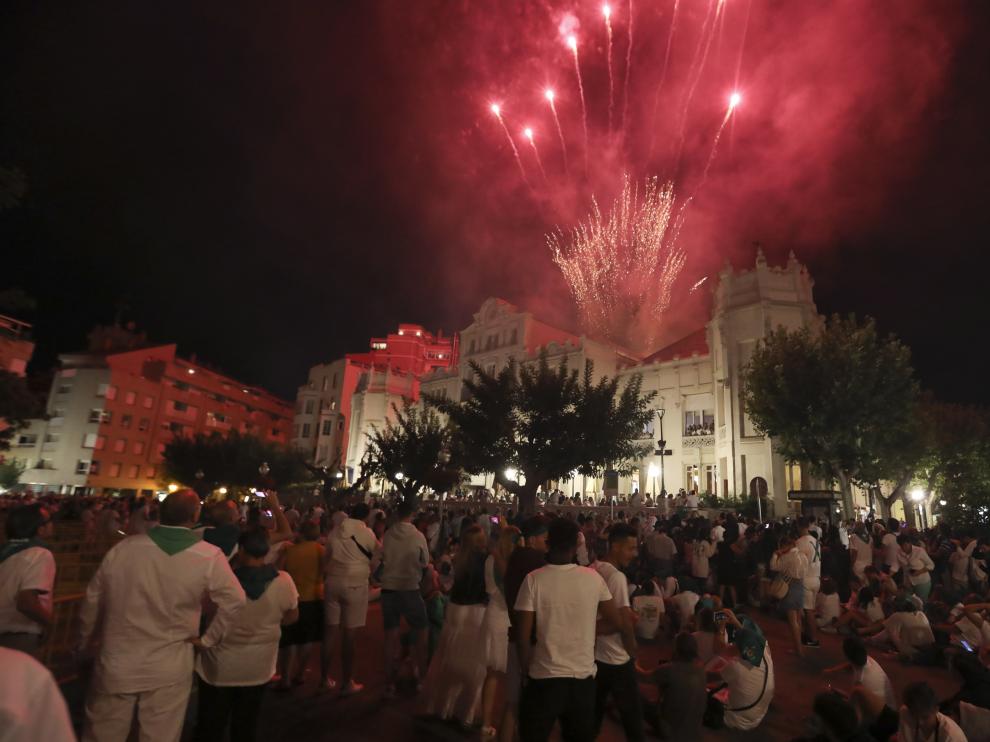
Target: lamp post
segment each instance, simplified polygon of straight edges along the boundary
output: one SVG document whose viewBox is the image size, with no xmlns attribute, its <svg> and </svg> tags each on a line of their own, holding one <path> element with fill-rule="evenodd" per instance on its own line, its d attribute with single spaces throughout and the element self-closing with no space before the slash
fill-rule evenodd
<svg viewBox="0 0 990 742">
<path fill-rule="evenodd" d="M 451 455 L 449 449 L 444 447 L 439 454 L 438 459 L 444 470 L 446 472 L 451 459 Z M 442 521 L 444 515 L 445 499 L 448 487 L 444 487 L 440 494 L 440 499 L 439 516 Z"/>
<path fill-rule="evenodd" d="M 659 408 L 657 413 L 660 423 L 660 438 L 658 441 L 658 449 L 655 454 L 660 457 L 661 497 L 666 498 L 665 479 L 665 466 L 664 457 L 672 453 L 666 447 L 666 441 L 663 432 L 663 420 L 665 413 L 665 408 Z"/>
<path fill-rule="evenodd" d="M 911 499 L 915 502 L 918 509 L 922 529 L 927 528 L 925 509 L 924 506 L 925 492 L 921 487 L 916 487 L 910 492 Z"/>
<path fill-rule="evenodd" d="M 658 468 L 655 464 L 651 463 L 648 467 L 648 475 L 653 481 L 652 492 L 654 501 L 654 505 L 656 505 L 656 498 L 657 494 L 656 489 L 656 482 L 659 472 Z"/>
</svg>

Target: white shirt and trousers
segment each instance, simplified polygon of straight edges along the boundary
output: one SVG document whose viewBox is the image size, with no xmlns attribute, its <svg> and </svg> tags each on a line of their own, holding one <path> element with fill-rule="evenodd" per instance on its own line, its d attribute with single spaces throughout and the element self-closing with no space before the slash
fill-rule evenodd
<svg viewBox="0 0 990 742">
<path fill-rule="evenodd" d="M 55 558 L 48 549 L 36 546 L 30 546 L 0 562 L 0 646 L 25 652 L 36 656 L 40 650 L 43 626 L 20 612 L 16 606 L 17 594 L 23 591 L 37 592 L 40 603 L 50 611 L 52 606 L 53 588 L 56 572 Z"/>
<path fill-rule="evenodd" d="M 217 612 L 202 640 L 205 647 L 216 647 L 245 603 L 245 594 L 220 548 L 201 541 L 170 556 L 145 534 L 126 538 L 107 553 L 89 585 L 80 612 L 82 646 L 86 646 L 102 616 L 99 651 L 86 705 L 85 742 L 119 742 L 128 738 L 136 705 L 141 742 L 177 742 L 180 737 L 193 676 L 194 650 L 188 639 L 198 636 L 204 594 L 217 606 Z"/>
</svg>

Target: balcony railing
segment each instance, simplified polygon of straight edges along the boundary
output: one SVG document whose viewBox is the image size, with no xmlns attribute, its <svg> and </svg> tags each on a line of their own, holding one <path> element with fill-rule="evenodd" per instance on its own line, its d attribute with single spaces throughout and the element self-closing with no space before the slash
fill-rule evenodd
<svg viewBox="0 0 990 742">
<path fill-rule="evenodd" d="M 682 439 L 682 446 L 685 448 L 711 448 L 715 446 L 715 435 L 690 435 L 692 436 L 687 436 Z"/>
</svg>

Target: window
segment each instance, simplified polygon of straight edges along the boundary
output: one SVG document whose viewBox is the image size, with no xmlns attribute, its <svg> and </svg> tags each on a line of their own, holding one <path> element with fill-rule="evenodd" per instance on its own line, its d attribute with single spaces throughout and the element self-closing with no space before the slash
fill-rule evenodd
<svg viewBox="0 0 990 742">
<path fill-rule="evenodd" d="M 127 439 L 120 438 L 115 440 L 113 450 L 117 453 L 121 453 L 125 451 L 127 446 Z"/>
<path fill-rule="evenodd" d="M 67 394 L 71 393 L 72 389 L 72 383 L 60 383 L 57 388 L 56 394 Z"/>
<path fill-rule="evenodd" d="M 101 416 L 101 423 L 108 424 L 112 423 L 112 412 L 107 410 L 103 410 Z"/>
<path fill-rule="evenodd" d="M 97 386 L 96 397 L 108 397 L 108 392 L 111 387 L 108 383 L 102 383 Z"/>
<path fill-rule="evenodd" d="M 173 409 L 177 412 L 185 412 L 188 408 L 187 403 L 181 402 L 176 400 L 173 404 Z"/>
<path fill-rule="evenodd" d="M 137 397 L 136 393 L 132 391 L 127 391 L 124 399 L 126 404 L 133 406 L 136 402 Z"/>
<path fill-rule="evenodd" d="M 76 474 L 86 474 L 89 472 L 90 462 L 89 460 L 78 460 L 75 471 Z"/>
<path fill-rule="evenodd" d="M 31 447 L 36 445 L 38 437 L 36 434 L 21 434 L 18 438 L 18 447 Z"/>
<path fill-rule="evenodd" d="M 102 435 L 98 435 L 95 442 L 94 447 L 95 450 L 104 450 L 106 443 L 106 437 Z"/>
<path fill-rule="evenodd" d="M 387 342 L 372 342 L 370 347 L 374 350 L 387 350 Z"/>
<path fill-rule="evenodd" d="M 135 464 L 128 467 L 128 478 L 134 479 L 139 476 L 139 466 Z"/>
<path fill-rule="evenodd" d="M 183 424 L 172 422 L 167 425 L 169 425 L 169 430 L 176 435 L 182 435 L 184 428 Z"/>
<path fill-rule="evenodd" d="M 338 378 L 336 372 L 333 377 L 332 384 L 332 388 L 335 389 L 337 388 L 337 384 Z"/>
<path fill-rule="evenodd" d="M 296 424 L 294 425 L 293 426 L 293 438 L 298 438 L 300 433 L 300 425 Z"/>
<path fill-rule="evenodd" d="M 308 422 L 302 425 L 302 438 L 310 438 L 311 426 Z"/>
<path fill-rule="evenodd" d="M 65 413 L 64 408 L 58 407 L 57 406 L 52 408 L 51 415 L 53 419 L 60 419 L 64 417 Z"/>
<path fill-rule="evenodd" d="M 140 418 L 138 425 L 138 430 L 142 432 L 147 431 L 150 425 L 150 421 L 149 418 Z"/>
<path fill-rule="evenodd" d="M 154 479 L 156 472 L 156 467 L 150 466 L 145 469 L 145 478 L 150 479 Z"/>
<path fill-rule="evenodd" d="M 321 380 L 321 391 L 325 391 L 327 388 L 328 381 L 328 377 L 324 376 L 323 376 Z"/>
<path fill-rule="evenodd" d="M 330 408 L 331 410 L 335 410 L 337 405 L 337 401 L 336 399 L 332 399 L 330 403 Z"/>
<path fill-rule="evenodd" d="M 685 411 L 685 429 L 684 434 L 687 436 L 709 436 L 714 434 L 714 414 L 713 410 L 705 410 L 701 411 Z"/>
<path fill-rule="evenodd" d="M 305 402 L 305 414 L 312 414 L 314 410 L 314 400 L 310 399 Z"/>
<path fill-rule="evenodd" d="M 81 445 L 84 448 L 94 448 L 98 437 L 96 433 L 89 433 L 84 435 L 83 441 Z"/>
<path fill-rule="evenodd" d="M 340 420 L 338 423 L 338 430 L 343 430 L 343 420 Z"/>
<path fill-rule="evenodd" d="M 146 409 L 151 409 L 154 401 L 152 397 L 148 396 L 145 396 L 142 401 L 142 406 Z"/>
<path fill-rule="evenodd" d="M 189 391 L 189 385 L 184 382 L 174 382 L 173 385 L 174 388 L 179 391 Z"/>
<path fill-rule="evenodd" d="M 121 463 L 114 463 L 110 465 L 109 476 L 115 478 L 120 476 L 121 470 Z"/>
<path fill-rule="evenodd" d="M 131 428 L 132 422 L 132 415 L 128 414 L 122 415 L 120 424 L 122 428 L 127 429 Z"/>
<path fill-rule="evenodd" d="M 513 328 L 511 331 L 510 340 L 510 344 L 514 345 L 517 343 L 518 337 L 517 328 Z"/>
<path fill-rule="evenodd" d="M 58 434 L 52 433 L 46 433 L 44 437 L 44 443 L 57 443 L 60 437 Z"/>
<path fill-rule="evenodd" d="M 325 420 L 322 425 L 322 435 L 330 435 L 332 432 L 332 421 L 328 420 Z"/>
<path fill-rule="evenodd" d="M 92 461 L 90 465 L 89 472 L 90 475 L 100 475 L 100 461 Z"/>
<path fill-rule="evenodd" d="M 280 431 L 276 428 L 272 428 L 271 431 L 271 435 L 274 437 L 280 437 L 281 435 Z"/>
<path fill-rule="evenodd" d="M 100 423 L 102 416 L 102 410 L 100 409 L 94 408 L 90 410 L 88 422 L 93 423 Z"/>
<path fill-rule="evenodd" d="M 162 459 L 166 445 L 163 443 L 158 443 L 156 449 L 156 455 L 158 459 Z"/>
</svg>

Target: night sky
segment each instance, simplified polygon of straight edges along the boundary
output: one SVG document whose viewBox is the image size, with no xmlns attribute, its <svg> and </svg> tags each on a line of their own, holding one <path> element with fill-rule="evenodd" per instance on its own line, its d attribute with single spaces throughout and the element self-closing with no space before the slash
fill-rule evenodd
<svg viewBox="0 0 990 742">
<path fill-rule="evenodd" d="M 921 382 L 945 400 L 990 403 L 983 358 L 990 301 L 985 278 L 990 267 L 990 2 L 725 0 L 704 65 L 697 65 L 714 4 L 682 0 L 663 87 L 657 96 L 674 0 L 636 0 L 626 128 L 608 135 L 605 37 L 598 2 L 458 1 L 168 3 L 133 0 L 117 3 L 5 2 L 0 10 L 0 166 L 21 169 L 29 186 L 20 208 L 0 212 L 0 288 L 19 286 L 37 298 L 35 372 L 51 367 L 57 353 L 79 350 L 91 325 L 122 318 L 235 376 L 291 398 L 310 365 L 366 349 L 368 339 L 407 321 L 456 332 L 488 295 L 500 295 L 568 328 L 577 327 L 577 312 L 545 244 L 546 231 L 574 226 L 592 194 L 609 203 L 623 174 L 672 178 L 682 194 L 694 194 L 680 239 L 689 256 L 664 331 L 670 341 L 704 323 L 706 291 L 686 292 L 725 263 L 751 267 L 757 240 L 773 264 L 783 262 L 791 248 L 813 273 L 819 311 L 871 315 L 910 346 Z M 521 138 L 517 142 L 534 191 L 525 188 L 504 136 L 487 107 L 500 101 L 511 130 L 533 123 L 548 173 L 545 186 Z M 575 174 L 584 152 L 572 61 L 561 37 L 569 31 L 579 37 L 591 135 L 588 177 Z M 622 111 L 629 1 L 613 0 L 618 111 Z M 722 116 L 726 92 L 738 88 L 743 95 L 702 189 L 700 175 Z M 541 91 L 554 86 L 571 161 L 572 177 L 566 177 Z"/>
</svg>

